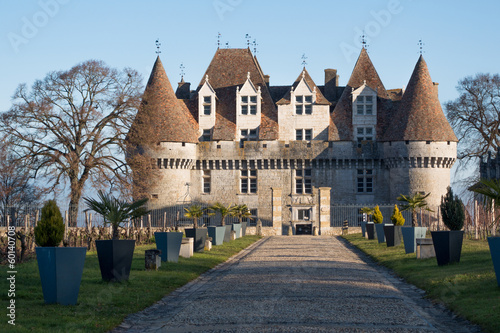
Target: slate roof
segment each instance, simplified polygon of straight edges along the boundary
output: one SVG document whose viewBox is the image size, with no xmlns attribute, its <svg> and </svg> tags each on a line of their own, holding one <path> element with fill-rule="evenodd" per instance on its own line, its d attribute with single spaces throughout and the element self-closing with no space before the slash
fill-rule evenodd
<svg viewBox="0 0 500 333">
<path fill-rule="evenodd" d="M 329 140 L 336 141 L 349 141 L 353 140 L 352 114 L 352 92 L 364 84 L 376 91 L 377 91 L 377 127 L 376 131 L 378 140 L 387 127 L 389 121 L 393 114 L 393 106 L 388 94 L 377 72 L 366 51 L 363 47 L 347 84 L 339 100 L 336 104 L 331 116 L 333 122 L 336 126 L 330 127 L 329 134 Z"/>
<path fill-rule="evenodd" d="M 217 99 L 216 104 L 216 121 L 212 136 L 212 140 L 221 140 L 230 141 L 236 139 L 236 87 L 241 88 L 247 79 L 247 73 L 250 72 L 250 79 L 256 88 L 261 86 L 261 124 L 259 130 L 259 140 L 277 140 L 279 135 L 277 116 L 277 110 L 265 81 L 264 76 L 256 59 L 252 54 L 249 48 L 246 49 L 217 49 L 215 54 L 197 89 L 198 92 L 205 81 L 206 74 L 208 76 L 210 84 L 215 91 Z"/>
<path fill-rule="evenodd" d="M 458 141 L 442 110 L 436 89 L 430 76 L 427 65 L 422 56 L 420 56 L 410 79 L 406 90 L 399 105 L 395 116 L 381 141 L 454 141 Z"/>
<path fill-rule="evenodd" d="M 146 141 L 158 143 L 162 141 L 196 143 L 198 142 L 198 124 L 189 109 L 182 100 L 178 100 L 175 94 L 159 57 L 157 57 L 148 81 L 143 97 L 141 105 L 129 133 L 129 141 L 138 143 Z"/>
<path fill-rule="evenodd" d="M 295 89 L 298 85 L 302 79 L 304 73 L 304 79 L 307 84 L 310 88 L 312 90 L 316 89 L 316 100 L 315 104 L 322 105 L 330 105 L 331 103 L 326 99 L 321 91 L 315 83 L 310 76 L 308 72 L 305 68 L 303 70 L 286 93 L 276 104 L 279 105 L 285 105 L 291 103 L 291 88 Z"/>
</svg>

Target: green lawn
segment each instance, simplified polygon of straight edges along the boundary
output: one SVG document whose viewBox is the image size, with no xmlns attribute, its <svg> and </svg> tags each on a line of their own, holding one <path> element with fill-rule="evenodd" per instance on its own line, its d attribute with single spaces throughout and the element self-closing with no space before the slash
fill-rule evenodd
<svg viewBox="0 0 500 333">
<path fill-rule="evenodd" d="M 488 246 L 487 241 L 464 240 L 461 259 L 460 263 L 439 267 L 435 258 L 417 260 L 415 254 L 405 254 L 403 245 L 391 248 L 387 248 L 385 243 L 380 244 L 375 240 L 367 240 L 359 234 L 352 234 L 343 237 L 381 264 L 391 269 L 398 275 L 410 283 L 426 291 L 428 297 L 434 301 L 441 302 L 456 313 L 479 325 L 487 332 L 500 332 L 500 287 L 498 287 Z"/>
<path fill-rule="evenodd" d="M 44 332 L 104 332 L 120 324 L 127 315 L 141 310 L 151 305 L 172 291 L 197 277 L 204 272 L 221 263 L 259 239 L 259 236 L 245 236 L 229 243 L 213 247 L 210 252 L 198 253 L 188 259 L 180 258 L 178 263 L 163 263 L 159 271 L 144 271 L 144 253 L 146 249 L 156 248 L 154 244 L 136 247 L 129 281 L 124 283 L 108 283 L 101 280 L 99 267 L 96 252 L 91 252 L 87 254 L 77 306 L 48 305 L 44 304 L 36 259 L 16 266 L 16 326 L 8 325 L 7 308 L 9 300 L 7 293 L 9 288 L 6 278 L 7 266 L 0 266 L 0 279 L 1 297 L 2 319 L 0 323 L 0 332 L 25 332 L 29 331 Z"/>
</svg>

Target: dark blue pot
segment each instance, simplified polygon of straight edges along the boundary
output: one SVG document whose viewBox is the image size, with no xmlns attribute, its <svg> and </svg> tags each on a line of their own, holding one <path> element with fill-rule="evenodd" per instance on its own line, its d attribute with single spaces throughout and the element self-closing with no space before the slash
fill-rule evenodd
<svg viewBox="0 0 500 333">
<path fill-rule="evenodd" d="M 95 241 L 99 263 L 102 279 L 105 281 L 115 281 L 119 282 L 128 280 L 129 278 L 135 245 L 135 240 L 118 240 L 97 240 Z"/>
<path fill-rule="evenodd" d="M 212 244 L 215 245 L 222 245 L 224 241 L 225 231 L 226 233 L 226 227 L 224 226 L 209 226 L 208 229 L 208 234 L 212 239 Z"/>
<path fill-rule="evenodd" d="M 242 222 L 241 225 L 241 232 L 242 236 L 245 236 L 246 234 L 247 222 Z"/>
<path fill-rule="evenodd" d="M 230 242 L 231 238 L 231 235 L 232 225 L 225 225 L 226 230 L 224 236 L 224 242 Z"/>
<path fill-rule="evenodd" d="M 411 253 L 415 253 L 416 251 L 416 239 L 419 238 L 425 238 L 427 229 L 426 227 L 402 227 L 401 229 L 402 233 L 405 250 L 406 254 Z"/>
<path fill-rule="evenodd" d="M 181 246 L 183 234 L 182 232 L 154 232 L 156 245 L 158 250 L 162 250 L 160 255 L 162 261 L 174 262 L 178 262 L 179 254 Z"/>
<path fill-rule="evenodd" d="M 497 279 L 497 283 L 500 288 L 500 237 L 488 237 L 488 242 L 492 259 Z"/>
<path fill-rule="evenodd" d="M 186 237 L 189 237 L 194 238 L 193 251 L 196 252 L 203 252 L 205 247 L 205 242 L 207 238 L 208 235 L 207 228 L 187 228 L 185 229 Z"/>
<path fill-rule="evenodd" d="M 232 224 L 232 230 L 236 231 L 235 232 L 235 238 L 240 238 L 241 234 L 241 224 L 239 223 L 236 223 Z"/>
<path fill-rule="evenodd" d="M 361 225 L 362 236 L 364 239 L 366 232 L 366 226 L 367 222 L 362 221 L 361 223 L 360 221 Z"/>
<path fill-rule="evenodd" d="M 438 265 L 441 266 L 446 265 L 452 263 L 460 263 L 461 252 L 463 240 L 463 231 L 458 231 L 454 230 L 452 231 L 432 231 L 431 233 L 437 261 Z"/>
<path fill-rule="evenodd" d="M 375 226 L 373 222 L 367 222 L 366 227 L 366 235 L 367 239 L 372 240 L 376 239 L 375 236 L 376 234 L 375 230 Z"/>
<path fill-rule="evenodd" d="M 384 226 L 384 234 L 386 239 L 386 243 L 387 247 L 392 247 L 400 245 L 402 236 L 401 233 L 401 226 L 396 226 L 392 224 L 387 224 L 385 225 Z"/>
<path fill-rule="evenodd" d="M 375 226 L 377 237 L 378 243 L 383 243 L 385 242 L 384 225 L 383 223 L 376 223 Z"/>
<path fill-rule="evenodd" d="M 43 294 L 45 303 L 49 304 L 58 303 L 64 305 L 75 305 L 77 302 L 86 254 L 86 247 L 36 247 L 36 253 Z"/>
</svg>

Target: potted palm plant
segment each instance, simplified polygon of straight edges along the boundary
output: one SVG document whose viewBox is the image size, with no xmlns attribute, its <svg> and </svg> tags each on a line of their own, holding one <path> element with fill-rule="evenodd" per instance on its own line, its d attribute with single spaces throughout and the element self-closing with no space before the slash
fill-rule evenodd
<svg viewBox="0 0 500 333">
<path fill-rule="evenodd" d="M 86 197 L 84 199 L 88 208 L 86 211 L 92 210 L 101 215 L 105 225 L 111 225 L 112 229 L 112 240 L 95 240 L 102 280 L 107 281 L 126 281 L 129 277 L 135 245 L 135 240 L 131 240 L 119 239 L 119 229 L 123 223 L 131 219 L 140 217 L 148 213 L 147 209 L 143 206 L 147 203 L 147 199 L 138 200 L 131 203 L 117 199 L 110 194 L 105 194 L 99 190 L 97 199 Z"/>
<path fill-rule="evenodd" d="M 371 223 L 370 218 L 373 214 L 374 211 L 373 208 L 368 207 L 364 207 L 360 209 L 360 211 L 364 216 L 365 217 L 366 215 L 366 220 L 362 221 L 361 220 L 361 225 L 362 237 L 366 237 L 369 239 L 374 239 L 374 227 L 372 222 L 371 226 L 371 236 L 373 237 L 369 238 L 366 234 L 367 228 L 366 229 L 367 223 Z"/>
<path fill-rule="evenodd" d="M 41 218 L 34 230 L 35 241 L 38 246 L 36 250 L 37 261 L 40 275 L 44 300 L 46 304 L 58 303 L 64 305 L 75 305 L 77 302 L 86 254 L 86 247 L 59 247 L 64 235 L 65 228 L 61 214 L 55 200 L 49 200 L 44 205 L 41 212 Z"/>
<path fill-rule="evenodd" d="M 479 194 L 482 202 L 487 209 L 495 209 L 500 207 L 500 180 L 496 179 L 482 179 L 479 184 L 472 189 L 475 193 Z M 488 238 L 488 242 L 496 276 L 498 286 L 500 287 L 500 236 L 493 236 Z M 497 221 L 493 221 L 493 226 L 495 229 L 499 217 L 497 217 Z"/>
<path fill-rule="evenodd" d="M 385 241 L 384 228 L 383 220 L 383 216 L 378 205 L 374 207 L 373 220 L 375 225 L 376 235 L 379 243 L 384 243 Z"/>
<path fill-rule="evenodd" d="M 194 238 L 194 245 L 193 252 L 203 252 L 205 247 L 205 243 L 208 236 L 207 228 L 199 228 L 198 224 L 198 220 L 202 217 L 204 213 L 204 209 L 199 205 L 192 205 L 189 207 L 184 209 L 185 211 L 184 216 L 193 220 L 193 228 L 185 228 L 186 237 Z"/>
<path fill-rule="evenodd" d="M 427 229 L 426 227 L 417 226 L 417 209 L 423 209 L 428 211 L 432 211 L 428 206 L 426 199 L 430 194 L 422 194 L 417 192 L 412 196 L 407 196 L 402 194 L 396 199 L 402 202 L 401 207 L 401 211 L 409 210 L 412 213 L 411 218 L 412 227 L 402 227 L 402 232 L 404 245 L 406 254 L 416 252 L 416 238 L 425 238 Z"/>
<path fill-rule="evenodd" d="M 402 236 L 401 229 L 405 222 L 405 220 L 400 211 L 397 205 L 394 205 L 393 213 L 391 216 L 391 220 L 392 224 L 384 224 L 384 235 L 385 233 L 387 247 L 391 247 L 400 245 Z"/>
<path fill-rule="evenodd" d="M 231 205 L 225 206 L 219 202 L 216 202 L 216 203 L 209 207 L 209 209 L 213 212 L 210 214 L 214 215 L 215 213 L 219 213 L 221 217 L 221 226 L 225 226 L 226 230 L 225 228 L 224 242 L 229 242 L 231 239 L 231 235 L 232 225 L 225 225 L 225 219 L 228 215 L 232 215 L 232 209 Z"/>
<path fill-rule="evenodd" d="M 237 205 L 232 208 L 232 215 L 236 217 L 238 217 L 240 225 L 241 225 L 241 235 L 244 236 L 246 235 L 247 222 L 243 222 L 244 217 L 245 218 L 250 218 L 252 215 L 247 205 L 245 204 L 240 204 L 242 205 Z"/>
<path fill-rule="evenodd" d="M 442 197 L 441 201 L 440 210 L 443 222 L 450 231 L 433 231 L 431 232 L 438 265 L 440 266 L 460 261 L 461 252 L 463 240 L 463 233 L 462 229 L 465 221 L 465 215 L 463 203 L 457 196 L 453 194 L 452 188 L 448 186 L 446 195 Z"/>
</svg>

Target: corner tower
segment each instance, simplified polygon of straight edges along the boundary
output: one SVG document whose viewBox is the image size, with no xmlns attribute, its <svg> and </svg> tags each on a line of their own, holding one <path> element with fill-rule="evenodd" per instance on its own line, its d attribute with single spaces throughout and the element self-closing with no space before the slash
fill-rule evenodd
<svg viewBox="0 0 500 333">
<path fill-rule="evenodd" d="M 390 196 L 394 199 L 401 194 L 412 195 L 416 192 L 432 193 L 428 199 L 429 206 L 435 207 L 440 204 L 441 196 L 446 193 L 446 189 L 450 184 L 450 170 L 456 159 L 457 138 L 454 133 L 443 112 L 438 98 L 437 87 L 431 79 L 425 60 L 420 56 L 410 79 L 406 90 L 398 107 L 383 136 L 385 162 L 389 169 L 390 185 Z"/>
</svg>

